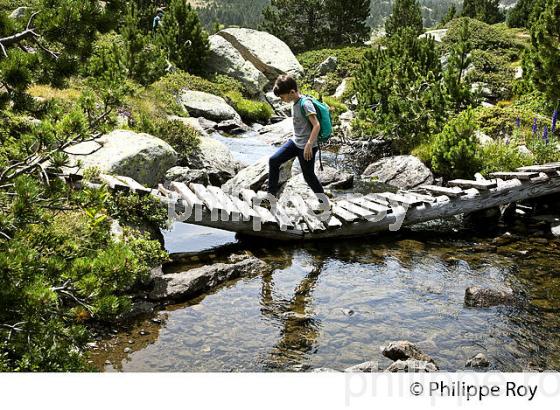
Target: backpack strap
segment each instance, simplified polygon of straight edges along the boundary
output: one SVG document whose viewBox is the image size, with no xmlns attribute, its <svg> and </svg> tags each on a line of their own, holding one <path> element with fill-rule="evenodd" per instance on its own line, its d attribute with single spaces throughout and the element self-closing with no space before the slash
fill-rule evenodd
<svg viewBox="0 0 560 410">
<path fill-rule="evenodd" d="M 302 113 L 303 116 L 309 121 L 309 120 L 304 109 L 303 105 L 306 99 L 308 99 L 312 101 L 310 97 L 302 95 L 302 96 L 299 101 L 300 106 Z M 321 147 L 320 139 L 317 135 L 317 140 L 319 155 L 320 170 L 322 171 L 324 170 L 322 162 Z M 319 116 L 319 112 L 317 110 L 317 116 Z"/>
</svg>

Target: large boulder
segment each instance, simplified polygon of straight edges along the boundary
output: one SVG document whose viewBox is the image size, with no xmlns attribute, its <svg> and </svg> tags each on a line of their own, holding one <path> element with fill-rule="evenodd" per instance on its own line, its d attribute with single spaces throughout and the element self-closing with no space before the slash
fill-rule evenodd
<svg viewBox="0 0 560 410">
<path fill-rule="evenodd" d="M 329 189 L 347 189 L 353 187 L 354 175 L 350 173 L 336 169 L 336 168 L 326 165 L 323 166 L 323 170 L 320 169 L 320 164 L 317 158 L 315 165 L 315 172 L 322 186 Z M 296 161 L 295 165 L 292 169 L 292 176 L 296 176 L 302 172 L 299 161 Z"/>
<path fill-rule="evenodd" d="M 270 104 L 277 115 L 283 117 L 290 117 L 292 109 L 292 104 L 283 102 L 282 100 L 273 93 L 273 91 L 270 91 L 265 94 L 265 100 Z"/>
<path fill-rule="evenodd" d="M 270 272 L 271 267 L 263 261 L 252 256 L 247 256 L 242 259 L 237 258 L 230 260 L 231 263 L 214 263 L 211 265 L 196 268 L 183 272 L 165 274 L 154 278 L 154 286 L 152 291 L 149 296 L 151 300 L 179 301 L 189 299 L 208 291 L 229 280 L 244 276 L 247 276 Z"/>
<path fill-rule="evenodd" d="M 245 60 L 250 62 L 270 80 L 274 81 L 278 75 L 284 74 L 288 74 L 298 77 L 302 76 L 304 71 L 297 59 L 288 46 L 282 41 L 276 37 L 268 33 L 245 28 L 229 28 L 216 33 L 225 39 L 235 47 Z"/>
<path fill-rule="evenodd" d="M 195 183 L 205 185 L 210 185 L 210 182 L 208 174 L 205 170 L 197 169 L 191 169 L 188 167 L 183 167 L 177 166 L 168 170 L 165 175 L 165 182 L 167 186 L 171 182 L 180 182 L 186 184 Z"/>
<path fill-rule="evenodd" d="M 70 147 L 67 150 L 72 165 L 82 162 L 81 170 L 90 167 L 98 167 L 102 172 L 130 177 L 144 185 L 153 186 L 160 182 L 167 170 L 176 164 L 178 156 L 175 150 L 166 142 L 148 134 L 135 132 L 127 130 L 116 130 L 93 141 L 84 142 Z M 72 172 L 77 171 L 73 167 Z"/>
<path fill-rule="evenodd" d="M 218 96 L 204 92 L 188 90 L 183 90 L 179 96 L 179 102 L 191 116 L 200 116 L 210 120 L 219 122 L 225 120 L 232 120 L 241 121 L 239 114 L 222 98 Z"/>
<path fill-rule="evenodd" d="M 279 146 L 283 144 L 292 136 L 294 131 L 293 126 L 293 118 L 287 118 L 277 123 L 268 125 L 260 129 L 258 133 L 261 140 L 267 143 L 272 145 Z"/>
<path fill-rule="evenodd" d="M 217 35 L 213 35 L 209 37 L 210 48 L 210 52 L 207 64 L 209 70 L 230 76 L 239 80 L 246 88 L 248 92 L 255 95 L 260 93 L 268 83 L 268 79 L 249 61 L 245 60 L 238 50 L 228 41 L 224 37 Z"/>
<path fill-rule="evenodd" d="M 244 189 L 249 189 L 255 191 L 263 190 L 266 191 L 269 172 L 268 156 L 258 161 L 254 164 L 243 169 L 234 177 L 225 183 L 222 187 L 223 191 L 229 194 L 233 194 L 239 192 Z M 293 161 L 287 161 L 280 169 L 279 185 L 284 184 L 289 178 L 291 174 L 291 169 Z"/>
<path fill-rule="evenodd" d="M 337 69 L 338 65 L 338 58 L 334 56 L 330 56 L 325 60 L 317 67 L 317 71 L 319 75 L 323 76 L 330 72 L 334 71 Z"/>
<path fill-rule="evenodd" d="M 432 184 L 434 180 L 432 172 L 416 157 L 409 155 L 396 156 L 384 158 L 368 166 L 362 175 L 365 177 L 376 177 L 380 182 L 394 186 L 403 189 L 410 189 L 425 184 Z"/>
<path fill-rule="evenodd" d="M 230 150 L 222 143 L 210 137 L 201 137 L 198 147 L 187 157 L 186 161 L 189 168 L 196 170 L 203 170 L 207 177 L 211 185 L 219 186 L 236 175 L 241 168 L 241 164 L 234 158 Z"/>
</svg>

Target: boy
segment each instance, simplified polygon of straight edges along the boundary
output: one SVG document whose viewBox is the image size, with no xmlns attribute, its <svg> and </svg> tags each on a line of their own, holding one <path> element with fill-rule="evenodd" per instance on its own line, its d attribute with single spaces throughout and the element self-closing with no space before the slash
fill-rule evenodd
<svg viewBox="0 0 560 410">
<path fill-rule="evenodd" d="M 268 193 L 277 196 L 280 166 L 284 163 L 297 156 L 306 182 L 317 196 L 327 201 L 323 188 L 316 175 L 314 167 L 316 154 L 318 149 L 317 139 L 321 129 L 315 107 L 310 99 L 303 99 L 295 79 L 288 75 L 282 75 L 277 78 L 273 91 L 275 95 L 285 102 L 293 103 L 292 114 L 294 129 L 294 135 L 269 158 L 269 170 Z"/>
</svg>

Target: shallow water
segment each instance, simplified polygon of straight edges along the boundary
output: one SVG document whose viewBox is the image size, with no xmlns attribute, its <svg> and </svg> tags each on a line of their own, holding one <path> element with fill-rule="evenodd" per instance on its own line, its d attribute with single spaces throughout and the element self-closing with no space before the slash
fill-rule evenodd
<svg viewBox="0 0 560 410">
<path fill-rule="evenodd" d="M 379 347 L 393 340 L 409 340 L 433 357 L 442 371 L 464 371 L 466 360 L 480 352 L 485 353 L 492 364 L 487 370 L 520 371 L 539 369 L 560 370 L 560 269 L 557 262 L 560 255 L 560 240 L 528 238 L 502 246 L 491 243 L 497 233 L 480 236 L 464 229 L 456 219 L 429 223 L 397 233 L 351 241 L 280 245 L 240 243 L 232 233 L 181 224 L 166 234 L 166 246 L 170 252 L 196 252 L 231 244 L 250 251 L 275 267 L 273 273 L 231 281 L 210 293 L 184 304 L 169 307 L 158 315 L 157 324 L 147 320 L 111 339 L 109 352 L 95 355 L 94 361 L 101 369 L 128 371 L 299 371 L 322 367 L 341 369 L 369 360 L 378 361 L 381 369 L 392 363 L 380 354 Z M 516 305 L 487 308 L 468 308 L 463 305 L 465 289 L 472 285 L 496 288 L 511 287 L 518 295 Z M 236 156 L 247 148 L 241 138 L 229 144 Z M 189 269 L 188 264 L 170 267 L 174 271 Z M 123 354 L 125 348 L 132 349 L 131 353 Z M 112 365 L 102 365 L 108 358 Z"/>
</svg>

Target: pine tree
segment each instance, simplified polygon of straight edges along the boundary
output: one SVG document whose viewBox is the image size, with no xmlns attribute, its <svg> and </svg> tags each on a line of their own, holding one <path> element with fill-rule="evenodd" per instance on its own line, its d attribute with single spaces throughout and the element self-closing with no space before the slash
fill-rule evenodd
<svg viewBox="0 0 560 410">
<path fill-rule="evenodd" d="M 331 45 L 352 44 L 366 39 L 370 31 L 366 23 L 369 15 L 370 0 L 354 0 L 350 8 L 346 0 L 325 0 L 324 5 L 328 20 L 329 26 L 329 36 Z"/>
<path fill-rule="evenodd" d="M 478 19 L 489 24 L 494 24 L 504 20 L 504 16 L 499 7 L 500 3 L 500 0 L 464 0 L 463 5 L 462 16 Z"/>
<path fill-rule="evenodd" d="M 534 18 L 538 17 L 543 10 L 547 0 L 519 0 L 517 4 L 509 12 L 507 18 L 507 23 L 509 27 L 525 27 L 529 28 L 531 23 L 534 19 Z"/>
<path fill-rule="evenodd" d="M 440 22 L 440 26 L 444 26 L 455 18 L 457 11 L 455 4 L 452 4 L 449 8 L 447 12 Z"/>
<path fill-rule="evenodd" d="M 549 102 L 553 107 L 560 98 L 560 52 L 559 48 L 560 36 L 560 0 L 547 0 L 545 8 L 533 24 L 531 28 L 531 48 L 528 54 L 524 60 L 524 68 L 536 89 L 544 93 L 549 98 Z"/>
<path fill-rule="evenodd" d="M 166 10 L 162 22 L 162 26 L 158 31 L 156 35 L 156 41 L 165 51 L 170 61 L 177 65 L 181 70 L 196 72 L 202 69 L 209 50 L 208 36 L 203 28 L 196 12 L 191 5 L 182 0 L 171 0 L 169 6 Z"/>
<path fill-rule="evenodd" d="M 397 0 L 394 4 L 392 13 L 385 23 L 385 29 L 388 37 L 405 28 L 410 28 L 418 35 L 423 32 L 423 23 L 420 5 L 417 0 Z"/>
<path fill-rule="evenodd" d="M 326 36 L 327 20 L 323 7 L 323 0 L 310 0 L 306 1 L 296 0 L 272 0 L 270 5 L 263 10 L 264 21 L 259 28 L 270 33 L 283 40 L 292 50 L 301 51 L 319 47 L 323 47 L 328 44 Z"/>
</svg>

